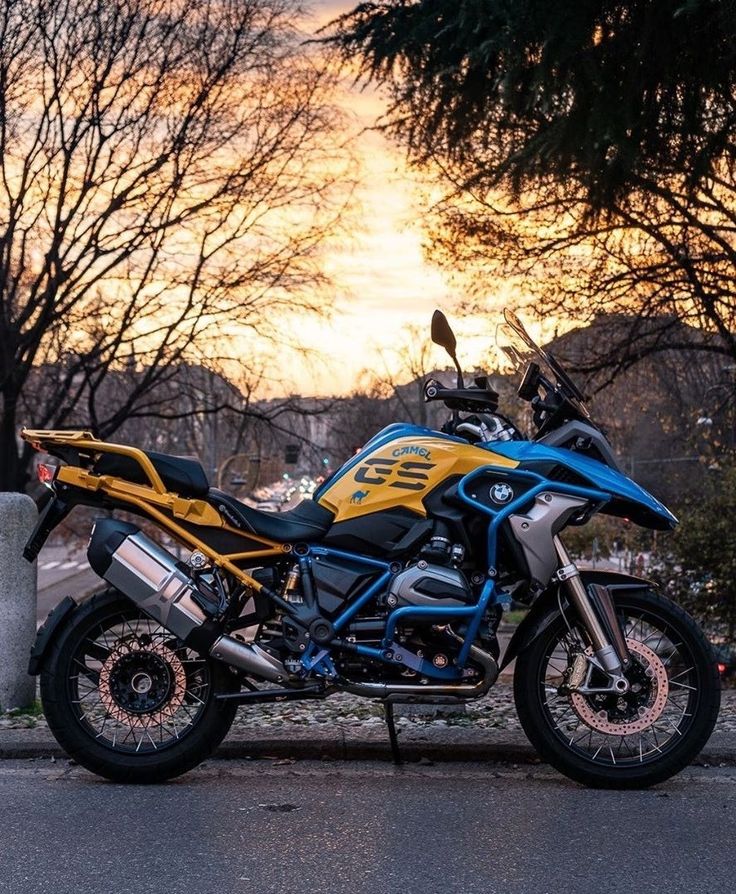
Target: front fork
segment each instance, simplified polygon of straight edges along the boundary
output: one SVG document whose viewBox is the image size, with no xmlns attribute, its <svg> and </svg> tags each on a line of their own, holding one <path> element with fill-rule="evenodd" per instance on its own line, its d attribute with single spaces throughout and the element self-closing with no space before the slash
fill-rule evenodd
<svg viewBox="0 0 736 894">
<path fill-rule="evenodd" d="M 560 565 L 556 577 L 566 589 L 570 602 L 575 608 L 591 640 L 595 662 L 611 679 L 611 687 L 614 691 L 622 693 L 628 690 L 629 684 L 623 672 L 631 665 L 631 659 L 625 638 L 618 623 L 610 594 L 607 588 L 592 584 L 589 593 L 582 581 L 577 567 L 559 537 L 555 535 L 554 542 Z"/>
</svg>

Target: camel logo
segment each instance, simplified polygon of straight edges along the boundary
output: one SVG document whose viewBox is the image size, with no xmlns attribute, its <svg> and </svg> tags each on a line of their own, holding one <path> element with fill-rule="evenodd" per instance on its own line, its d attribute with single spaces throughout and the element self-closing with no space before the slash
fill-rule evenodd
<svg viewBox="0 0 736 894">
<path fill-rule="evenodd" d="M 350 496 L 350 503 L 359 505 L 362 504 L 363 500 L 368 496 L 369 492 L 368 490 L 357 490 Z"/>
<path fill-rule="evenodd" d="M 430 460 L 430 451 L 425 447 L 411 445 L 397 448 L 392 451 L 392 456 L 397 457 L 412 455 L 418 456 L 423 459 Z"/>
<path fill-rule="evenodd" d="M 508 503 L 514 496 L 514 490 L 506 483 L 495 483 L 490 490 L 490 498 L 494 503 L 501 504 Z"/>
</svg>

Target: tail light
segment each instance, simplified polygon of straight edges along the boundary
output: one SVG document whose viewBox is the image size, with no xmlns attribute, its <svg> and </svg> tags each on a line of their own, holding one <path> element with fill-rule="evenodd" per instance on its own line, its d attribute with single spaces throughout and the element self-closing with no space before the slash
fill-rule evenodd
<svg viewBox="0 0 736 894">
<path fill-rule="evenodd" d="M 727 669 L 727 668 L 725 664 L 720 662 L 717 664 L 717 668 L 720 675 L 726 674 L 725 673 Z"/>
<path fill-rule="evenodd" d="M 39 463 L 37 467 L 37 475 L 40 482 L 44 485 L 50 488 L 58 472 L 59 467 L 43 463 Z"/>
</svg>

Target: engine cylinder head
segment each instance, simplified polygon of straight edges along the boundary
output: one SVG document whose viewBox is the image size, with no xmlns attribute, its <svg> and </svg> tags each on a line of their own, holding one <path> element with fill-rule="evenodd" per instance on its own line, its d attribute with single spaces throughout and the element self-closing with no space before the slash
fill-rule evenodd
<svg viewBox="0 0 736 894">
<path fill-rule="evenodd" d="M 394 604 L 405 606 L 462 606 L 472 601 L 472 594 L 465 576 L 462 572 L 452 568 L 420 562 L 396 575 L 391 582 L 387 601 L 395 600 Z"/>
</svg>

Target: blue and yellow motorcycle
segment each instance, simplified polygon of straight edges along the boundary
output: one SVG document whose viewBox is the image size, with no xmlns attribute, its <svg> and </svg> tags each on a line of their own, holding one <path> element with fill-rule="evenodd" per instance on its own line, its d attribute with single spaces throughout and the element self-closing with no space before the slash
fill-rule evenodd
<svg viewBox="0 0 736 894">
<path fill-rule="evenodd" d="M 439 432 L 400 423 L 383 429 L 298 507 L 283 513 L 261 512 L 210 486 L 199 462 L 98 440 L 89 432 L 23 430 L 22 437 L 60 462 L 38 466 L 49 494 L 25 553 L 32 562 L 53 528 L 79 504 L 106 511 L 95 523 L 88 548 L 88 561 L 106 586 L 80 604 L 69 596 L 55 608 L 39 632 L 28 669 L 41 677 L 41 695 L 50 729 L 72 757 L 93 771 L 116 781 L 152 782 L 182 774 L 206 758 L 227 733 L 239 705 L 297 699 L 320 699 L 345 691 L 384 702 L 393 747 L 397 745 L 391 714 L 394 703 L 481 699 L 514 659 L 514 693 L 520 722 L 542 757 L 571 778 L 591 786 L 633 788 L 663 781 L 693 761 L 713 730 L 721 696 L 712 648 L 691 618 L 647 582 L 627 575 L 579 570 L 562 542 L 564 528 L 587 523 L 597 512 L 623 517 L 650 529 L 669 530 L 678 522 L 665 506 L 621 472 L 605 435 L 590 417 L 582 395 L 556 360 L 533 342 L 514 313 L 505 313 L 510 355 L 526 364 L 518 394 L 530 406 L 537 434 L 527 439 L 498 409 L 499 397 L 483 375 L 467 385 L 457 360 L 455 338 L 445 316 L 435 311 L 431 338 L 448 351 L 458 371 L 453 387 L 431 379 L 425 385 L 425 400 L 444 402 L 452 416 Z M 497 631 L 504 609 L 512 600 L 530 607 L 501 657 Z"/>
</svg>

